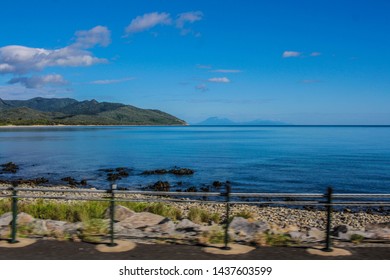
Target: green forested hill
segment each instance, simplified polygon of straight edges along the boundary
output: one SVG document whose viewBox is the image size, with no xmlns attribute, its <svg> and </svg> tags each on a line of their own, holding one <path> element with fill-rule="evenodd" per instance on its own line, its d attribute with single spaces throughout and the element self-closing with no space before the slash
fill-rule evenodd
<svg viewBox="0 0 390 280">
<path fill-rule="evenodd" d="M 118 103 L 98 102 L 95 100 L 78 102 L 80 101 L 68 98 L 44 98 L 39 97 L 28 100 L 4 100 L 0 99 L 0 125 L 57 125 L 61 124 L 66 125 L 185 125 L 186 122 L 166 113 L 156 110 L 141 109 L 133 106 Z"/>
</svg>

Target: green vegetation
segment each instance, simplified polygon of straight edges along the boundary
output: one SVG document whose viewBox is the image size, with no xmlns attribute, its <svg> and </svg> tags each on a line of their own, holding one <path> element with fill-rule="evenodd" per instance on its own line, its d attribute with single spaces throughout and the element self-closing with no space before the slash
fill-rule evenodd
<svg viewBox="0 0 390 280">
<path fill-rule="evenodd" d="M 233 216 L 236 217 L 241 217 L 247 219 L 252 219 L 253 217 L 253 213 L 251 213 L 251 212 L 247 210 L 242 210 L 244 211 L 241 211 Z"/>
<path fill-rule="evenodd" d="M 217 213 L 211 213 L 207 211 L 196 207 L 193 207 L 189 209 L 188 219 L 195 223 L 211 223 L 209 222 L 219 223 L 221 219 L 219 214 Z"/>
<path fill-rule="evenodd" d="M 37 97 L 26 101 L 18 100 L 0 100 L 0 125 L 95 125 L 185 125 L 185 122 L 173 116 L 158 110 L 152 110 L 142 109 L 132 106 L 118 103 L 98 102 L 95 100 L 78 102 L 77 100 L 66 98 L 59 99 L 55 98 L 50 99 Z"/>
<path fill-rule="evenodd" d="M 270 246 L 287 246 L 292 244 L 292 242 L 291 237 L 287 234 L 274 234 L 267 232 L 265 237 L 266 239 L 266 244 Z"/>
<path fill-rule="evenodd" d="M 103 240 L 104 236 L 105 236 L 109 233 L 108 226 L 108 222 L 104 220 L 100 219 L 91 219 L 86 221 L 85 221 L 80 235 L 80 239 L 86 242 L 97 243 L 101 243 Z"/>
<path fill-rule="evenodd" d="M 180 210 L 176 208 L 160 202 L 156 203 L 152 203 L 147 205 L 143 210 L 144 211 L 148 212 L 162 216 L 169 218 L 173 220 L 180 220 L 182 217 L 182 213 Z M 131 209 L 133 208 L 129 207 L 127 207 Z"/>
<path fill-rule="evenodd" d="M 251 219 L 253 218 L 253 214 L 250 212 L 246 210 L 244 210 L 239 212 L 234 214 L 234 215 L 229 217 L 229 223 L 232 222 L 235 217 L 241 217 L 247 219 Z"/>
<path fill-rule="evenodd" d="M 357 234 L 352 234 L 350 238 L 351 242 L 355 244 L 359 244 L 364 240 L 364 236 Z"/>
<path fill-rule="evenodd" d="M 225 232 L 222 228 L 218 226 L 214 226 L 210 231 L 204 231 L 202 234 L 202 235 L 199 240 L 201 243 L 220 244 L 224 243 L 225 233 Z M 230 242 L 231 240 L 230 235 L 228 238 Z"/>
<path fill-rule="evenodd" d="M 109 202 L 88 201 L 82 202 L 77 201 L 68 203 L 64 202 L 59 202 L 39 199 L 32 201 L 20 201 L 18 204 L 18 211 L 27 213 L 36 218 L 56 220 L 72 222 L 86 221 L 103 218 L 106 210 L 109 206 Z M 180 210 L 172 206 L 162 203 L 130 202 L 119 202 L 117 204 L 128 208 L 136 212 L 148 212 L 170 218 L 170 219 L 175 220 L 181 219 L 182 215 Z M 11 204 L 9 199 L 0 200 L 0 215 L 11 211 Z"/>
</svg>

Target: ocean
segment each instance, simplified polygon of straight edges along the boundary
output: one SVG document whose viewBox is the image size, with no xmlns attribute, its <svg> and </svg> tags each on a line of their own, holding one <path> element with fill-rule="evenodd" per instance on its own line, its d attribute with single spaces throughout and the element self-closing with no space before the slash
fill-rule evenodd
<svg viewBox="0 0 390 280">
<path fill-rule="evenodd" d="M 111 184 L 107 180 L 107 173 L 101 169 L 124 167 L 128 169 L 129 176 L 117 181 L 119 187 L 131 189 L 144 189 L 158 181 L 167 181 L 174 190 L 184 190 L 190 187 L 198 189 L 210 186 L 216 181 L 224 182 L 229 181 L 234 192 L 296 192 L 323 193 L 328 186 L 332 186 L 336 192 L 355 193 L 390 193 L 390 127 L 386 126 L 179 126 L 160 127 L 146 126 L 79 126 L 73 127 L 0 127 L 0 165 L 11 161 L 19 165 L 17 174 L 0 174 L 1 180 L 44 177 L 50 180 L 50 184 L 67 184 L 60 179 L 69 175 L 79 181 L 85 179 L 90 187 L 105 189 Z M 142 171 L 158 169 L 171 169 L 176 167 L 193 169 L 195 173 L 186 177 L 169 174 L 157 175 L 143 175 Z"/>
</svg>

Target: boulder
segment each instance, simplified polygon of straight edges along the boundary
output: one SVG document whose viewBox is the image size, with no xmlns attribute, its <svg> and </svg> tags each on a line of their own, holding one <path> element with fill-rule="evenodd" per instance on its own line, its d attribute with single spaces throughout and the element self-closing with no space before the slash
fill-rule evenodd
<svg viewBox="0 0 390 280">
<path fill-rule="evenodd" d="M 125 207 L 120 205 L 116 205 L 114 209 L 114 220 L 115 222 L 119 222 L 124 220 L 136 214 L 135 213 L 135 212 Z M 110 219 L 111 215 L 111 209 L 110 207 L 106 209 L 104 216 L 105 219 Z"/>
<path fill-rule="evenodd" d="M 174 222 L 168 219 L 166 219 L 157 225 L 150 227 L 146 228 L 145 231 L 146 232 L 150 232 L 157 233 L 162 236 L 170 235 L 174 233 L 175 231 L 175 226 Z"/>
<path fill-rule="evenodd" d="M 291 231 L 289 232 L 288 233 L 288 234 L 291 238 L 292 240 L 297 241 L 305 241 L 307 236 L 306 235 L 305 233 L 298 231 Z"/>
<path fill-rule="evenodd" d="M 187 232 L 200 232 L 201 230 L 201 226 L 187 219 L 182 219 L 176 226 L 176 231 Z"/>
<path fill-rule="evenodd" d="M 34 221 L 34 218 L 30 215 L 26 213 L 22 212 L 17 215 L 17 225 L 25 225 L 29 224 Z"/>
<path fill-rule="evenodd" d="M 351 241 L 351 237 L 354 235 L 358 235 L 368 239 L 373 238 L 375 238 L 375 234 L 373 232 L 356 230 L 351 227 L 347 225 L 339 225 L 334 228 L 332 234 L 334 236 L 341 240 L 346 241 Z"/>
<path fill-rule="evenodd" d="M 11 231 L 10 227 L 8 226 L 0 226 L 0 239 L 6 239 L 10 237 Z"/>
<path fill-rule="evenodd" d="M 62 221 L 50 220 L 46 220 L 46 227 L 49 232 L 54 232 L 59 231 L 63 232 L 67 223 L 67 222 Z"/>
<path fill-rule="evenodd" d="M 10 225 L 10 224 L 12 220 L 12 213 L 10 212 L 8 212 L 0 216 L 0 227 L 2 226 L 6 226 Z"/>
<path fill-rule="evenodd" d="M 386 222 L 388 223 L 372 224 L 367 225 L 365 229 L 367 233 L 368 233 L 372 234 L 373 238 L 381 239 L 390 240 L 390 222 Z"/>
<path fill-rule="evenodd" d="M 145 236 L 145 232 L 142 230 L 141 229 L 129 228 L 123 226 L 119 223 L 115 223 L 114 226 L 115 237 L 118 238 L 144 238 Z"/>
<path fill-rule="evenodd" d="M 321 241 L 325 240 L 326 236 L 325 231 L 317 228 L 311 228 L 307 233 L 307 237 L 308 241 Z"/>
<path fill-rule="evenodd" d="M 158 215 L 146 212 L 140 212 L 142 213 L 137 213 L 119 222 L 122 227 L 127 228 L 143 228 L 157 225 L 165 219 L 165 217 Z"/>
<path fill-rule="evenodd" d="M 283 232 L 289 234 L 287 233 L 294 232 L 299 232 L 300 228 L 296 225 L 288 225 L 283 228 L 282 229 Z"/>
<path fill-rule="evenodd" d="M 17 215 L 17 224 L 20 225 L 26 225 L 32 222 L 35 219 L 30 215 L 26 213 L 22 212 Z M 12 213 L 10 212 L 8 212 L 0 216 L 0 226 L 8 226 L 11 224 L 12 220 Z"/>
<path fill-rule="evenodd" d="M 232 221 L 229 226 L 230 232 L 233 236 L 235 240 L 240 241 L 252 241 L 256 234 L 258 234 L 266 231 L 270 228 L 266 222 L 259 221 L 255 222 L 251 222 L 246 219 L 242 217 L 234 217 Z"/>
<path fill-rule="evenodd" d="M 341 240 L 350 240 L 351 233 L 350 233 L 352 229 L 347 225 L 339 225 L 335 227 L 334 228 L 332 234 L 334 236 L 340 239 Z"/>
<path fill-rule="evenodd" d="M 45 236 L 49 234 L 49 232 L 46 226 L 46 220 L 36 219 L 30 223 L 29 226 L 31 233 L 36 235 Z"/>
</svg>

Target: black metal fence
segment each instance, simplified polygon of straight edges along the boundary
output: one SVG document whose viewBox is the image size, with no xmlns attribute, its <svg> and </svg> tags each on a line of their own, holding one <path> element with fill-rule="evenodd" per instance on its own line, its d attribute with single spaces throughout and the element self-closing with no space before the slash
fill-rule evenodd
<svg viewBox="0 0 390 280">
<path fill-rule="evenodd" d="M 246 204 L 264 206 L 313 207 L 311 208 L 323 209 L 327 212 L 326 226 L 326 235 L 324 251 L 332 251 L 331 236 L 332 211 L 337 207 L 363 207 L 366 209 L 376 207 L 383 208 L 390 207 L 390 194 L 349 194 L 333 193 L 333 189 L 330 186 L 325 193 L 237 193 L 231 192 L 231 188 L 228 184 L 222 192 L 169 192 L 118 190 L 116 184 L 112 184 L 110 190 L 80 189 L 36 188 L 19 187 L 15 182 L 12 187 L 0 187 L 0 191 L 4 191 L 0 198 L 10 198 L 12 201 L 12 211 L 11 234 L 10 243 L 17 243 L 17 229 L 18 199 L 42 199 L 65 200 L 104 201 L 110 201 L 110 227 L 109 225 L 110 241 L 109 246 L 115 246 L 114 222 L 115 202 L 171 202 L 188 203 L 192 202 L 203 203 L 224 203 L 226 207 L 225 218 L 224 249 L 229 249 L 228 243 L 229 239 L 228 237 L 230 208 L 231 204 Z M 73 196 L 77 193 L 92 194 L 100 194 L 100 197 L 85 197 Z M 128 195 L 138 195 L 143 195 L 137 198 L 131 197 Z M 57 195 L 47 195 L 47 193 L 54 193 Z"/>
</svg>

